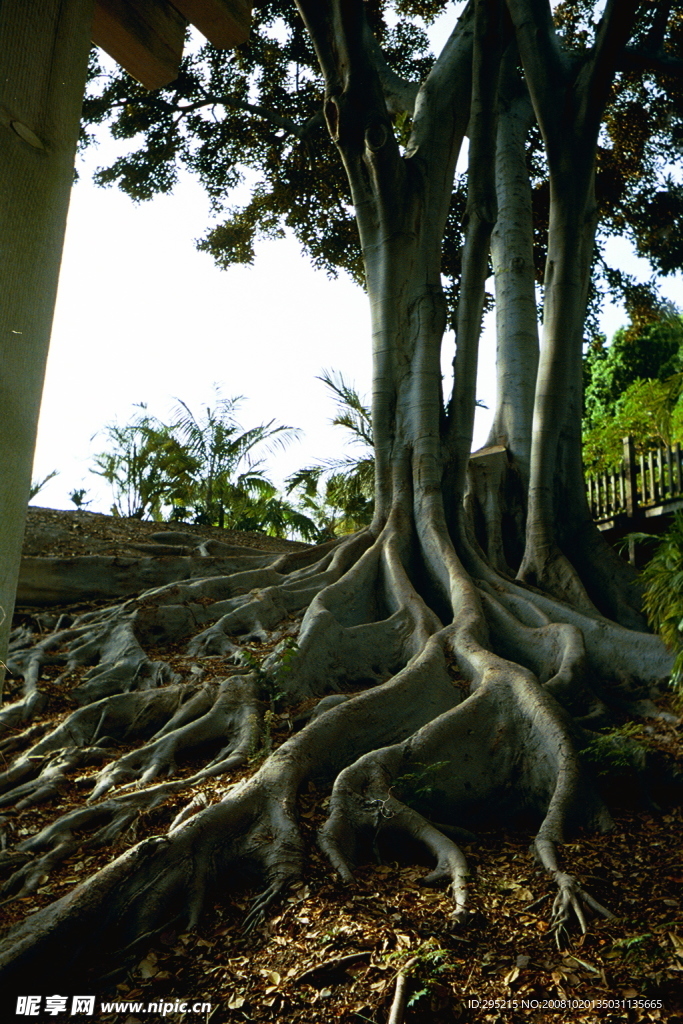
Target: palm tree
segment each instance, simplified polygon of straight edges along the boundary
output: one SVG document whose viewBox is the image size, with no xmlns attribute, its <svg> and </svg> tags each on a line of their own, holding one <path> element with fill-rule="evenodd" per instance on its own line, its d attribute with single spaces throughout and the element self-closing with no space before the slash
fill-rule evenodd
<svg viewBox="0 0 683 1024">
<path fill-rule="evenodd" d="M 176 517 L 182 517 L 182 510 L 192 509 L 195 521 L 223 527 L 236 528 L 235 521 L 246 506 L 258 506 L 259 502 L 271 497 L 275 489 L 265 475 L 261 456 L 285 447 L 300 433 L 296 428 L 275 424 L 275 420 L 244 430 L 235 418 L 235 412 L 243 397 L 223 398 L 217 385 L 214 405 L 207 405 L 198 417 L 185 402 L 178 399 L 175 418 L 169 429 L 176 444 L 168 496 L 176 508 Z"/>
<path fill-rule="evenodd" d="M 31 502 L 47 484 L 50 481 L 56 477 L 59 473 L 59 471 L 55 469 L 48 474 L 44 478 L 33 480 L 31 483 L 29 494 L 29 502 Z"/>
<path fill-rule="evenodd" d="M 146 518 L 161 519 L 169 477 L 169 466 L 173 461 L 173 440 L 169 428 L 154 417 L 148 414 L 144 402 L 137 406 L 141 411 L 130 423 L 123 425 L 116 423 L 109 424 L 102 430 L 108 442 L 108 449 L 95 455 L 95 468 L 91 471 L 105 478 L 111 484 L 114 500 L 111 514 L 129 518 Z"/>
<path fill-rule="evenodd" d="M 321 531 L 313 519 L 284 498 L 270 482 L 264 481 L 265 485 L 258 496 L 249 496 L 246 500 L 238 501 L 229 509 L 228 527 L 235 530 L 264 532 L 270 536 L 283 538 L 295 536 L 301 540 L 315 543 L 326 538 L 326 534 Z"/>
<path fill-rule="evenodd" d="M 317 464 L 302 468 L 287 479 L 287 493 L 297 492 L 301 507 L 313 516 L 322 532 L 330 536 L 357 530 L 371 521 L 374 508 L 374 452 L 371 413 L 354 387 L 346 382 L 341 374 L 325 370 L 319 378 L 333 394 L 338 410 L 332 421 L 333 425 L 345 428 L 350 434 L 349 443 L 360 446 L 362 453 L 359 457 L 345 456 L 340 458 L 319 460 Z"/>
</svg>

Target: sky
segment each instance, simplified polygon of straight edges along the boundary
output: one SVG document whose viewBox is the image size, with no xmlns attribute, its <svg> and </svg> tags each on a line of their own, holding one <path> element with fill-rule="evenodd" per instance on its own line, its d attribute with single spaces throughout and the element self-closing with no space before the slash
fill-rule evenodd
<svg viewBox="0 0 683 1024">
<path fill-rule="evenodd" d="M 208 203 L 200 186 L 186 175 L 172 194 L 137 205 L 115 188 L 96 188 L 90 179 L 94 168 L 111 161 L 115 145 L 105 138 L 79 161 L 79 178 L 72 193 L 34 466 L 34 480 L 59 470 L 33 502 L 46 507 L 73 508 L 69 493 L 84 487 L 90 510 L 108 513 L 113 499 L 106 481 L 90 472 L 94 455 L 107 447 L 102 428 L 111 422 L 127 423 L 141 401 L 162 420 L 171 417 L 175 399 L 183 399 L 195 413 L 212 400 L 216 383 L 225 397 L 245 396 L 236 416 L 245 428 L 272 421 L 302 429 L 300 440 L 268 461 L 272 478 L 279 483 L 301 466 L 344 453 L 344 431 L 330 425 L 335 405 L 318 377 L 325 368 L 338 371 L 365 396 L 369 396 L 371 371 L 369 307 L 363 291 L 343 275 L 333 281 L 311 267 L 293 238 L 258 244 L 254 266 L 218 270 L 209 254 L 197 252 L 193 241 L 203 235 L 210 220 Z M 477 410 L 474 447 L 484 444 L 495 401 L 495 342 L 492 317 L 487 318 L 482 341 L 477 395 L 489 408 Z M 606 305 L 602 325 L 608 337 L 626 320 L 622 311 Z M 647 269 L 622 246 L 611 254 L 625 270 Z M 666 281 L 664 291 L 674 302 L 683 295 L 680 278 Z M 453 334 L 445 338 L 442 361 L 447 369 L 453 356 Z M 432 34 L 438 47 L 450 22 L 446 13 Z"/>
<path fill-rule="evenodd" d="M 321 458 L 345 454 L 344 431 L 329 424 L 336 407 L 318 376 L 326 369 L 335 370 L 369 399 L 371 375 L 370 320 L 367 298 L 345 275 L 333 280 L 313 269 L 293 238 L 258 244 L 254 266 L 218 270 L 209 255 L 197 251 L 194 243 L 210 224 L 209 205 L 200 186 L 186 174 L 173 194 L 137 205 L 114 188 L 101 189 L 91 182 L 93 170 L 112 161 L 121 149 L 103 132 L 98 149 L 89 149 L 79 161 L 79 178 L 72 193 L 39 430 L 33 478 L 38 481 L 57 468 L 59 474 L 42 489 L 34 504 L 71 509 L 70 492 L 85 487 L 92 511 L 108 512 L 113 501 L 108 483 L 89 472 L 94 454 L 106 449 L 105 424 L 130 420 L 136 403 L 146 402 L 150 413 L 167 419 L 178 397 L 196 411 L 212 399 L 214 384 L 220 384 L 225 397 L 246 396 L 236 416 L 245 428 L 271 421 L 301 428 L 301 438 L 269 463 L 272 479 L 279 483 L 290 473 Z M 448 9 L 430 30 L 434 47 L 441 48 L 454 22 Z M 443 348 L 446 368 L 454 355 L 452 341 Z M 495 398 L 483 384 L 482 398 Z"/>
<path fill-rule="evenodd" d="M 332 282 L 311 268 L 294 239 L 260 244 L 254 266 L 221 271 L 193 245 L 209 221 L 203 191 L 192 180 L 184 180 L 175 193 L 137 206 L 116 189 L 97 189 L 84 171 L 72 194 L 33 476 L 40 479 L 56 467 L 60 473 L 41 493 L 36 503 L 66 508 L 71 490 L 84 486 L 96 498 L 90 509 L 108 512 L 111 499 L 106 482 L 88 473 L 93 454 L 107 447 L 101 429 L 110 422 L 127 423 L 135 403 L 146 402 L 150 412 L 164 419 L 171 414 L 175 399 L 182 399 L 196 412 L 213 398 L 213 384 L 219 384 L 225 397 L 245 396 L 237 415 L 244 428 L 271 421 L 301 428 L 305 437 L 271 463 L 274 475 L 281 479 L 294 470 L 332 452 L 339 430 L 328 425 L 335 408 L 317 377 L 326 367 L 337 370 L 367 393 L 370 378 L 369 317 L 365 294 L 347 278 Z"/>
</svg>

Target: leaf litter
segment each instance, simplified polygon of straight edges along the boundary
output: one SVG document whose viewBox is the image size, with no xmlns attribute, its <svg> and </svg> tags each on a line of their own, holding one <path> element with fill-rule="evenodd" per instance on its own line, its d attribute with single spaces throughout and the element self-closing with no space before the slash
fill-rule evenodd
<svg viewBox="0 0 683 1024">
<path fill-rule="evenodd" d="M 385 1024 L 399 974 L 405 974 L 407 987 L 405 1024 L 459 1022 L 570 1022 L 578 1024 L 655 1021 L 683 1024 L 683 859 L 681 855 L 682 807 L 669 805 L 663 812 L 626 810 L 617 815 L 615 829 L 608 837 L 583 834 L 565 846 L 576 874 L 617 917 L 616 921 L 592 920 L 587 936 L 572 935 L 572 949 L 559 953 L 549 933 L 548 920 L 553 894 L 545 876 L 534 868 L 528 853 L 529 834 L 489 833 L 464 848 L 471 869 L 471 905 L 467 923 L 453 931 L 450 900 L 445 892 L 420 886 L 426 867 L 392 859 L 393 851 L 383 851 L 383 862 L 359 865 L 352 885 L 342 885 L 315 847 L 315 833 L 325 819 L 329 792 L 311 783 L 301 798 L 300 823 L 310 854 L 306 883 L 294 887 L 258 928 L 245 935 L 242 924 L 255 893 L 244 889 L 222 895 L 222 901 L 206 910 L 196 933 L 163 932 L 117 984 L 99 993 L 101 997 L 144 1002 L 199 1000 L 213 1004 L 207 1023 L 272 1022 L 295 1024 Z M 164 831 L 188 798 L 182 792 L 138 819 L 114 848 L 90 849 L 86 845 L 41 882 L 37 891 L 2 908 L 6 925 L 61 896 L 135 840 Z M 98 771 L 97 764 L 63 785 L 56 802 L 0 815 L 2 847 L 43 828 L 56 815 L 82 803 L 86 779 Z M 679 725 L 642 726 L 651 745 L 676 762 L 683 774 L 683 747 Z M 62 687 L 52 692 L 49 666 L 42 684 L 51 696 L 47 724 L 51 728 L 70 710 Z M 247 769 L 197 786 L 210 803 L 251 770 Z M 273 746 L 286 738 L 297 708 L 273 721 Z M 198 1021 L 195 1015 L 170 1013 L 158 1021 Z M 191 774 L 205 759 L 180 765 L 178 775 Z M 574 1005 L 543 1009 L 543 1000 Z M 101 1016 L 102 1021 L 121 1024 L 121 1015 Z M 625 1000 L 642 1002 L 629 1008 L 611 1005 Z M 73 513 L 51 513 L 51 519 Z"/>
</svg>

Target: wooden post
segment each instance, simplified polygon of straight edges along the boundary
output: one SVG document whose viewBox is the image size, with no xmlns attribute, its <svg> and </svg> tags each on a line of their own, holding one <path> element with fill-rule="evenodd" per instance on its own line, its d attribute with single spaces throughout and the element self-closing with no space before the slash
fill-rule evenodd
<svg viewBox="0 0 683 1024">
<path fill-rule="evenodd" d="M 658 446 L 657 453 L 657 463 L 656 474 L 658 477 L 657 486 L 658 484 L 658 494 L 657 496 L 660 501 L 664 501 L 666 497 L 663 462 L 663 452 L 661 446 Z"/>
<path fill-rule="evenodd" d="M 625 480 L 625 469 L 623 463 L 619 469 L 619 508 L 621 512 L 626 512 Z"/>
<path fill-rule="evenodd" d="M 0 615 L 0 661 L 4 661 L 17 584 L 40 405 L 58 279 L 90 43 L 94 0 L 2 0 L 0 7 L 0 219 Z"/>
<path fill-rule="evenodd" d="M 639 508 L 637 486 L 637 472 L 634 439 L 630 436 L 623 439 L 623 471 L 625 491 L 625 507 L 628 518 L 633 522 L 638 516 Z M 635 544 L 633 540 L 629 540 L 628 550 L 629 560 L 633 566 L 636 562 Z"/>
<path fill-rule="evenodd" d="M 639 508 L 637 488 L 637 473 L 636 466 L 635 447 L 633 438 L 629 436 L 623 439 L 624 464 L 625 486 L 625 500 L 626 512 L 629 518 L 634 519 L 637 517 Z"/>
</svg>

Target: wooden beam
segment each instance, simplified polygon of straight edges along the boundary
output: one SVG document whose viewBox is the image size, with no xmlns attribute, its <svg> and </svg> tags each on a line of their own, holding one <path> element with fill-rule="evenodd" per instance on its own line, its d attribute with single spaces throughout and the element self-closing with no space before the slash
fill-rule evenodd
<svg viewBox="0 0 683 1024">
<path fill-rule="evenodd" d="M 172 82 L 177 76 L 183 50 L 184 38 L 187 21 L 175 6 L 165 0 L 146 0 L 142 2 L 131 0 L 97 0 L 92 31 L 92 40 L 118 62 L 125 70 L 149 89 L 159 88 Z"/>
<path fill-rule="evenodd" d="M 231 48 L 247 41 L 250 29 L 252 6 L 251 0 L 172 0 L 175 6 L 212 44 L 219 48 Z"/>
</svg>

